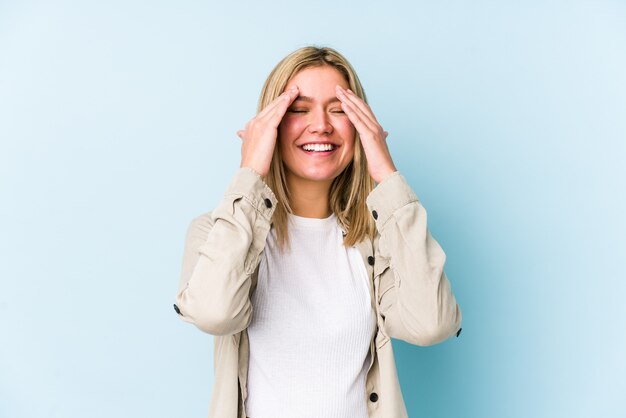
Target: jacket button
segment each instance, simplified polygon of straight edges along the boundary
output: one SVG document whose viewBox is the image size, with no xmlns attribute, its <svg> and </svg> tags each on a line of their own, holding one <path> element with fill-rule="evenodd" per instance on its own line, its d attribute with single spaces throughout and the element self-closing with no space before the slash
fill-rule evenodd
<svg viewBox="0 0 626 418">
<path fill-rule="evenodd" d="M 265 198 L 264 202 L 267 208 L 271 208 L 272 207 L 272 203 L 270 199 L 269 198 Z"/>
<path fill-rule="evenodd" d="M 368 256 L 368 264 L 373 266 L 375 262 L 375 258 L 372 256 Z"/>
<path fill-rule="evenodd" d="M 456 334 L 456 337 L 460 337 L 459 336 L 462 330 L 462 328 L 459 328 L 459 329 Z"/>
<path fill-rule="evenodd" d="M 372 214 L 373 218 L 376 220 L 378 217 L 378 215 L 375 209 L 374 211 L 373 209 Z"/>
<path fill-rule="evenodd" d="M 181 311 L 180 310 L 176 304 L 173 304 L 174 310 L 175 310 L 177 314 L 182 315 Z"/>
<path fill-rule="evenodd" d="M 369 398 L 371 402 L 376 402 L 378 400 L 378 396 L 377 393 L 373 392 L 371 393 Z"/>
</svg>

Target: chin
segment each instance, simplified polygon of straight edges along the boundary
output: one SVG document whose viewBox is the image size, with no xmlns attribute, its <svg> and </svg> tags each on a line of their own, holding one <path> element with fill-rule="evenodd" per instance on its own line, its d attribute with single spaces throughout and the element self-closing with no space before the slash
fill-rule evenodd
<svg viewBox="0 0 626 418">
<path fill-rule="evenodd" d="M 312 181 L 321 181 L 319 182 L 326 181 L 331 181 L 337 176 L 335 175 L 305 175 L 300 177 Z"/>
<path fill-rule="evenodd" d="M 315 171 L 305 172 L 293 173 L 298 177 L 311 181 L 331 181 L 341 173 L 339 171 L 335 171 L 331 172 L 325 170 L 323 171 Z"/>
</svg>

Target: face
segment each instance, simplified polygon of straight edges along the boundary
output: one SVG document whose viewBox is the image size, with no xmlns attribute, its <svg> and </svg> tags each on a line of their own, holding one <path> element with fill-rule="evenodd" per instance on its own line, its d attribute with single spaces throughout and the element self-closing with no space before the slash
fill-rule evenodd
<svg viewBox="0 0 626 418">
<path fill-rule="evenodd" d="M 328 66 L 307 68 L 300 71 L 290 80 L 285 89 L 295 86 L 299 87 L 299 95 L 290 105 L 281 122 L 278 129 L 279 146 L 286 169 L 287 181 L 292 184 L 297 181 L 314 181 L 330 183 L 347 167 L 354 155 L 355 129 L 348 117 L 343 111 L 335 89 L 337 84 L 347 89 L 349 85 L 338 70 Z"/>
</svg>

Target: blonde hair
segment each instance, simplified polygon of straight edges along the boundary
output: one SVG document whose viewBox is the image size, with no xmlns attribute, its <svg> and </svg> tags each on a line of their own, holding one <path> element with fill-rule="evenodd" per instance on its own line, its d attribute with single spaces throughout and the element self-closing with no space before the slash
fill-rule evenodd
<svg viewBox="0 0 626 418">
<path fill-rule="evenodd" d="M 343 171 L 332 182 L 329 193 L 330 210 L 337 216 L 339 224 L 347 231 L 343 242 L 344 246 L 351 246 L 363 240 L 368 236 L 373 238 L 375 231 L 375 224 L 367 209 L 366 198 L 376 184 L 368 171 L 365 153 L 358 132 L 355 133 L 354 158 Z M 299 72 L 306 68 L 325 66 L 329 66 L 339 71 L 345 79 L 354 93 L 367 103 L 365 93 L 355 71 L 345 57 L 332 48 L 326 47 L 306 46 L 294 51 L 280 61 L 271 72 L 263 85 L 258 104 L 258 113 L 283 92 L 289 81 Z M 276 230 L 279 248 L 283 251 L 286 244 L 289 248 L 288 222 L 288 213 L 293 213 L 289 204 L 289 196 L 284 167 L 277 138 L 269 170 L 264 180 L 275 194 L 278 204 L 273 214 L 272 225 Z"/>
</svg>

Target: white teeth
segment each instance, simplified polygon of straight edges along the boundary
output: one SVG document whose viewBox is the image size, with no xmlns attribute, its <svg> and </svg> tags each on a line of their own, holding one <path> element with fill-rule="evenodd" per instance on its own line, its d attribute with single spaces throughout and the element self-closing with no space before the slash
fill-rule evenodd
<svg viewBox="0 0 626 418">
<path fill-rule="evenodd" d="M 328 151 L 333 150 L 335 146 L 331 144 L 306 144 L 302 146 L 303 149 L 307 151 Z"/>
</svg>

